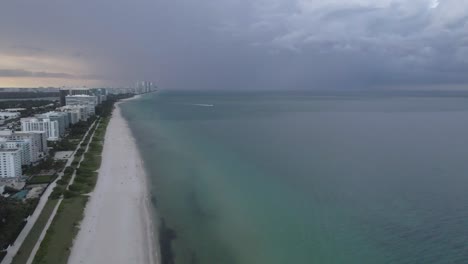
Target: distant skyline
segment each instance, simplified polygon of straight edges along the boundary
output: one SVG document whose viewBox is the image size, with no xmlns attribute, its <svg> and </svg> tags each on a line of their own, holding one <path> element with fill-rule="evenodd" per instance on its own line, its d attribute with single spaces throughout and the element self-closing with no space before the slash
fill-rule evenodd
<svg viewBox="0 0 468 264">
<path fill-rule="evenodd" d="M 66 1 L 50 0 L 36 1 L 19 0 L 0 3 L 0 87 L 77 86 L 128 86 L 139 80 L 157 80 L 158 86 L 169 89 L 276 89 L 328 89 L 406 87 L 431 87 L 463 89 L 468 83 L 468 2 L 456 0 L 334 0 L 325 1 L 305 0 L 224 0 L 210 1 L 170 0 L 134 0 Z"/>
</svg>

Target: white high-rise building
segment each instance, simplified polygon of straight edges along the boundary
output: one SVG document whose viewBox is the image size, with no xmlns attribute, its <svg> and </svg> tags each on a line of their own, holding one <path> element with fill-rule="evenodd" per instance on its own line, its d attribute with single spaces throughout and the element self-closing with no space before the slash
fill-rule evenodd
<svg viewBox="0 0 468 264">
<path fill-rule="evenodd" d="M 36 118 L 43 119 L 48 119 L 52 121 L 58 121 L 59 135 L 61 138 L 65 133 L 67 128 L 69 128 L 70 123 L 68 118 L 68 114 L 62 112 L 58 112 L 52 111 L 53 112 L 49 112 L 35 115 Z"/>
<path fill-rule="evenodd" d="M 67 106 L 72 105 L 82 105 L 87 106 L 88 110 L 89 115 L 95 115 L 95 108 L 98 104 L 98 100 L 97 96 L 83 95 L 70 95 L 65 97 Z"/>
<path fill-rule="evenodd" d="M 71 120 L 71 124 L 75 124 L 79 121 L 86 121 L 89 117 L 88 106 L 86 105 L 68 105 L 56 109 L 59 111 L 72 113 Z"/>
<path fill-rule="evenodd" d="M 45 118 L 41 119 L 35 118 L 23 118 L 22 117 L 21 122 L 22 131 L 27 132 L 45 132 L 47 136 L 47 140 L 54 141 L 58 140 L 60 135 L 59 134 L 59 125 L 58 121 L 52 121 L 49 119 Z"/>
<path fill-rule="evenodd" d="M 70 122 L 72 125 L 78 123 L 80 120 L 80 114 L 79 110 L 74 110 L 76 111 L 66 111 L 66 112 L 69 116 Z"/>
<path fill-rule="evenodd" d="M 62 88 L 64 89 L 60 89 L 60 102 L 61 106 L 65 106 L 66 104 L 66 96 L 73 95 L 92 95 L 92 93 L 91 89 L 87 88 Z"/>
<path fill-rule="evenodd" d="M 0 150 L 5 149 L 17 149 L 21 150 L 21 164 L 24 165 L 29 165 L 32 163 L 31 158 L 32 151 L 31 150 L 31 143 L 30 139 L 20 140 L 13 140 L 4 138 L 0 138 Z"/>
<path fill-rule="evenodd" d="M 47 139 L 45 132 L 30 132 L 16 131 L 14 132 L 10 130 L 4 130 L 0 132 L 0 138 L 3 138 L 7 140 L 11 140 L 26 141 L 31 143 L 30 147 L 30 151 L 31 163 L 35 163 L 39 161 L 48 154 Z"/>
<path fill-rule="evenodd" d="M 21 177 L 22 173 L 21 166 L 21 150 L 17 149 L 0 149 L 0 178 L 6 179 L 7 178 L 14 178 Z"/>
</svg>

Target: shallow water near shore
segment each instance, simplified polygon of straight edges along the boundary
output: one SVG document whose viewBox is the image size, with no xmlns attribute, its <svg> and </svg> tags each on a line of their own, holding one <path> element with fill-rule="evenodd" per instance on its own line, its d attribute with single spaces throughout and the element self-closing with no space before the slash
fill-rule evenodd
<svg viewBox="0 0 468 264">
<path fill-rule="evenodd" d="M 128 121 L 142 154 L 149 175 L 154 204 L 168 226 L 177 232 L 173 247 L 176 263 L 401 263 L 468 263 L 468 257 L 468 196 L 466 192 L 468 181 L 468 99 L 464 97 L 399 95 L 395 96 L 368 96 L 361 94 L 354 96 L 328 96 L 308 94 L 240 94 L 169 92 L 159 92 L 122 104 L 122 113 Z"/>
</svg>

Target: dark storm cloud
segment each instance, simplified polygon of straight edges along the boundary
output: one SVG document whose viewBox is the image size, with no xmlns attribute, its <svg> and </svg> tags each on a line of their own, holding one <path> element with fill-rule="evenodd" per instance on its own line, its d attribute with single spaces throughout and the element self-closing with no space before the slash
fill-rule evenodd
<svg viewBox="0 0 468 264">
<path fill-rule="evenodd" d="M 31 78 L 29 77 L 38 78 L 49 78 L 72 79 L 84 79 L 97 80 L 106 79 L 102 76 L 96 75 L 76 75 L 67 73 L 49 72 L 42 72 L 44 71 L 38 72 L 30 71 L 22 69 L 0 69 L 0 77 L 14 77 L 21 78 L 26 77 Z"/>
<path fill-rule="evenodd" d="M 64 73 L 43 72 L 35 72 L 19 69 L 0 69 L 0 77 L 29 77 L 50 78 L 75 78 L 77 77 L 70 74 Z"/>
<path fill-rule="evenodd" d="M 11 52 L 26 56 L 41 55 L 86 62 L 86 73 L 69 73 L 70 78 L 87 78 L 86 74 L 107 75 L 116 82 L 125 83 L 140 79 L 157 80 L 162 87 L 185 89 L 295 89 L 367 87 L 408 84 L 462 84 L 468 82 L 468 2 L 451 0 L 333 0 L 325 1 L 303 0 L 222 0 L 215 1 L 163 0 L 137 0 L 63 1 L 53 0 L 33 1 L 19 0 L 0 3 L 0 53 Z"/>
</svg>

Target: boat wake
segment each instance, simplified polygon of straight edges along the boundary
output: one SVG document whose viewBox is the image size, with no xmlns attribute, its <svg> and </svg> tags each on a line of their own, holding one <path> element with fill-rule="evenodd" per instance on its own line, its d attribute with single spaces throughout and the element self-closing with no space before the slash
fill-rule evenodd
<svg viewBox="0 0 468 264">
<path fill-rule="evenodd" d="M 191 104 L 195 106 L 206 107 L 212 107 L 215 105 L 211 104 Z"/>
</svg>

